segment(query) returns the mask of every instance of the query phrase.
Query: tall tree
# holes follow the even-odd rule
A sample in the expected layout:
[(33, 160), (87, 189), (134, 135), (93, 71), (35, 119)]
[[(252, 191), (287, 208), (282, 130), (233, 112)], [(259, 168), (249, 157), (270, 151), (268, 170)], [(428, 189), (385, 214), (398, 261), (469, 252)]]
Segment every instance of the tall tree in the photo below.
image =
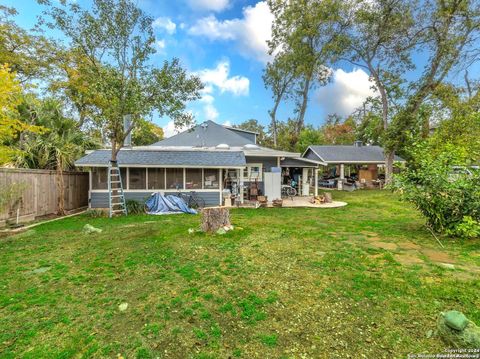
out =
[(21, 120), (18, 111), (18, 107), (22, 101), (22, 88), (14, 73), (10, 69), (7, 65), (0, 64), (0, 165), (10, 163), (18, 151), (12, 145), (18, 138), (20, 134), (28, 131), (35, 132), (40, 132), (45, 130), (41, 127), (34, 126)]
[(331, 74), (331, 70), (328, 66), (339, 52), (343, 38), (344, 29), (346, 25), (340, 17), (342, 2), (333, 0), (320, 1), (316, 0), (302, 0), (287, 2), (280, 0), (270, 0), (268, 3), (275, 18), (272, 28), (272, 39), (269, 43), (271, 53), (280, 56), (285, 53), (289, 54), (288, 59), (294, 67), (295, 88), (293, 92), (294, 96), (296, 120), (295, 133), (298, 136), (304, 125), (310, 92), (316, 86), (326, 84)]
[[(390, 181), (393, 170), (394, 153), (407, 141), (414, 128), (418, 126), (419, 112), (424, 101), (446, 77), (462, 57), (468, 53), (467, 48), (471, 48), (474, 40), (478, 35), (478, 15), (480, 7), (478, 1), (454, 0), (450, 1), (381, 0), (373, 2), (361, 0), (345, 12), (344, 17), (350, 19), (347, 53), (345, 59), (367, 70), (372, 78), (381, 100), (383, 128), (382, 141), (386, 151), (386, 180)], [(414, 68), (412, 57), (422, 51), (428, 54), (429, 58), (425, 65), (420, 78), (410, 77), (406, 78), (405, 73)], [(399, 97), (401, 101), (396, 102)]]
[(277, 139), (278, 135), (277, 126), (277, 111), (280, 105), (281, 101), (286, 99), (291, 93), (295, 78), (295, 66), (291, 58), (288, 54), (276, 55), (274, 61), (267, 64), (265, 71), (264, 69), (263, 79), (265, 87), (271, 89), (274, 102), (273, 108), (269, 112), (271, 120), (270, 124), (273, 143), (273, 147), (277, 148)]
[(8, 64), (11, 70), (16, 73), (17, 79), (22, 83), (30, 81), (34, 79), (42, 78), (51, 73), (52, 66), (55, 62), (55, 49), (54, 44), (43, 36), (29, 32), (17, 25), (11, 18), (17, 14), (16, 9), (0, 5), (0, 64)]
[[(115, 161), (125, 139), (140, 118), (147, 118), (154, 110), (161, 116), (171, 116), (177, 125), (184, 125), (193, 121), (192, 116), (185, 112), (186, 102), (199, 98), (202, 85), (198, 77), (189, 75), (180, 65), (178, 59), (164, 62), (161, 68), (153, 67), (149, 60), (154, 51), (155, 38), (152, 27), (153, 19), (143, 13), (132, 0), (94, 0), (90, 9), (85, 10), (75, 3), (59, 7), (53, 6), (49, 0), (40, 0), (49, 7), (45, 14), (53, 20), (48, 25), (62, 31), (71, 42), (72, 46), (81, 50), (86, 59), (93, 75), (89, 83), (104, 99), (99, 107), (104, 132), (110, 140), (112, 149), (111, 160)], [(130, 115), (133, 123), (124, 131), (123, 122), (126, 115)]]

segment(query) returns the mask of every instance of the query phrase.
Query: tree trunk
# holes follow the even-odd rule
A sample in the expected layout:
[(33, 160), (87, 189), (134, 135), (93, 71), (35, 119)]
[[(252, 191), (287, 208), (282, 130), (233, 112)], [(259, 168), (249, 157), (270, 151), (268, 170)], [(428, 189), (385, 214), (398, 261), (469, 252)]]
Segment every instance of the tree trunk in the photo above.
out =
[(59, 193), (58, 200), (58, 214), (61, 215), (65, 215), (65, 207), (64, 184), (64, 180), (62, 168), (62, 162), (61, 160), (57, 160), (57, 185)]
[(297, 121), (297, 126), (296, 130), (297, 138), (304, 126), (304, 119), (307, 107), (308, 101), (308, 97), (312, 74), (309, 74), (305, 80), (304, 86), (302, 92), (302, 103), (299, 111), (299, 115)]
[(276, 114), (279, 104), (281, 100), (281, 96), (279, 96), (276, 100), (273, 108), (270, 112), (272, 128), (272, 132), (274, 148), (278, 147), (277, 146), (277, 131)]
[(231, 226), (230, 221), (230, 216), (229, 209), (224, 207), (213, 207), (209, 208), (206, 208), (201, 211), (202, 219), (201, 229), (205, 232), (216, 232), (217, 230), (226, 226)]
[(391, 182), (393, 178), (393, 169), (394, 159), (395, 153), (392, 151), (385, 151), (385, 180), (386, 184), (392, 183)]

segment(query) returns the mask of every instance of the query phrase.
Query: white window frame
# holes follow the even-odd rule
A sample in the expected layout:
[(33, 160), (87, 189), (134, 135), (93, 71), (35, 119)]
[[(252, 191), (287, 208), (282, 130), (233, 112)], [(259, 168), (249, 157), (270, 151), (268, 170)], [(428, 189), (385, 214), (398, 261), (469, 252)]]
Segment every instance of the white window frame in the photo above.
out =
[[(245, 180), (251, 182), (249, 181), (253, 181), (256, 179), (260, 182), (264, 181), (263, 180), (263, 164), (261, 163), (248, 163), (245, 168), (247, 173)], [(252, 170), (251, 172), (252, 167), (258, 167), (259, 169), (259, 171), (258, 178), (252, 178)]]

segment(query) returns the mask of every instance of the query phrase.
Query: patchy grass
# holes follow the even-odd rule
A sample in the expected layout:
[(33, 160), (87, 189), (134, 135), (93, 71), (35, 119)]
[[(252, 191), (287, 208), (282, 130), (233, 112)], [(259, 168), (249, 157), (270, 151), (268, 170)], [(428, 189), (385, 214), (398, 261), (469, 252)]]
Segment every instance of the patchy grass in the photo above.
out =
[[(435, 353), (443, 351), (444, 346), (437, 337), (427, 338), (426, 332), (434, 328), (436, 317), (441, 310), (457, 309), (480, 324), (479, 243), (474, 241), (444, 241), (446, 249), (441, 249), (426, 230), (420, 217), (409, 205), (400, 202), (388, 192), (359, 191), (352, 193), (334, 193), (335, 198), (350, 203), (347, 207), (336, 209), (248, 209), (232, 210), (232, 220), (237, 229), (222, 236), (211, 236), (199, 233), (188, 235), (188, 229), (199, 225), (199, 216), (181, 215), (156, 217), (139, 215), (113, 219), (79, 216), (39, 226), (32, 230), (0, 241), (0, 358), (62, 358), (115, 357), (120, 354), (128, 358), (299, 358), (334, 358), (355, 357), (378, 358), (405, 357), (407, 353)], [(87, 222), (104, 230), (101, 234), (85, 235), (81, 229)], [(118, 310), (121, 303), (129, 303), (125, 311)]]

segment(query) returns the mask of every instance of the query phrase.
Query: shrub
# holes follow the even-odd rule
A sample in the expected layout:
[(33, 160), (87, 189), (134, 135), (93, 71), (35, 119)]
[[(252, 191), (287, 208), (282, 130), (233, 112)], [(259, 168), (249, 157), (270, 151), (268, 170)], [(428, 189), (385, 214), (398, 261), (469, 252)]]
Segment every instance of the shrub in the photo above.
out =
[(417, 146), (412, 152), (414, 160), (410, 163), (405, 171), (395, 177), (392, 187), (402, 195), (403, 199), (413, 203), (416, 207), (426, 218), (428, 226), (434, 231), (454, 236), (469, 237), (480, 237), (480, 175), (477, 170), (470, 173), (460, 171), (454, 172), (454, 167), (468, 169), (467, 163), (462, 162), (463, 154), (459, 154), (456, 148), (447, 146), (447, 150), (441, 153), (433, 155), (427, 146)]
[(144, 203), (139, 201), (133, 200), (127, 200), (126, 203), (128, 214), (140, 214), (144, 213)]

